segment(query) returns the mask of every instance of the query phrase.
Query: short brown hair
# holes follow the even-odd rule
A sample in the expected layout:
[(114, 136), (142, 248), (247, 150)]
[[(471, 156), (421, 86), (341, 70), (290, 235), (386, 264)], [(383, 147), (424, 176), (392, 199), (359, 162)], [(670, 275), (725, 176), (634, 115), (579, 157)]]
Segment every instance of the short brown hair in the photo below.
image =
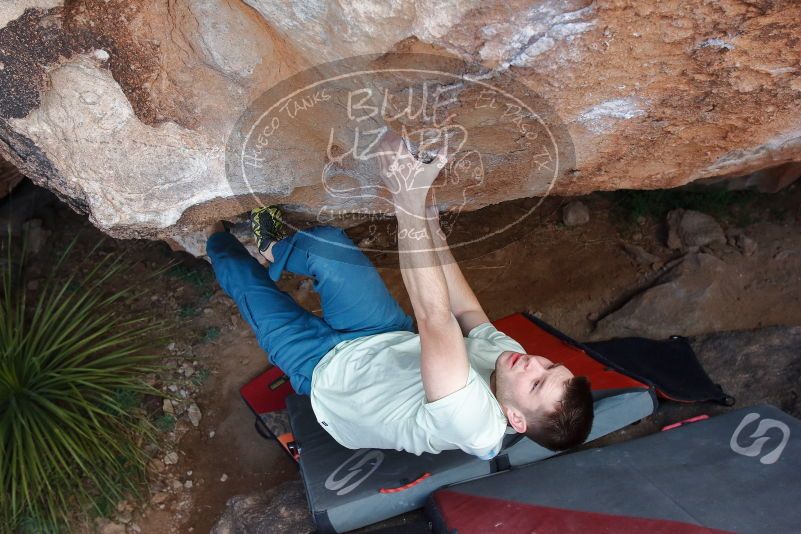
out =
[(589, 380), (584, 376), (577, 376), (566, 381), (564, 395), (553, 412), (545, 415), (540, 414), (527, 418), (527, 427), (525, 435), (539, 444), (554, 451), (563, 451), (578, 446), (586, 440), (590, 432), (594, 415), (593, 402)]

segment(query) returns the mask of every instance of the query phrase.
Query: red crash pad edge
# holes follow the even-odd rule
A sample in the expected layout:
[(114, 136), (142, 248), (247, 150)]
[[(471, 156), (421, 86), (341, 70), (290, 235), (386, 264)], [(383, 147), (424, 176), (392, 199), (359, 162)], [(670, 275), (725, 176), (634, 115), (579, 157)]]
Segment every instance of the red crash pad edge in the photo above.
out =
[(583, 375), (588, 377), (593, 391), (599, 391), (621, 389), (651, 389), (648, 385), (614, 370), (597, 361), (568, 337), (560, 334), (556, 330), (548, 331), (523, 313), (517, 313), (492, 322), (495, 327), (515, 340), (525, 348), (527, 353), (546, 357), (552, 361), (563, 364), (575, 375)]
[(624, 534), (638, 534), (645, 532), (653, 534), (733, 534), (729, 532), (679, 521), (634, 517), (549, 507), (465, 494), (450, 490), (438, 490), (429, 501), (429, 512), (434, 512), (438, 528), (434, 531), (455, 532), (462, 534), (483, 534), (487, 532), (535, 532), (539, 534), (583, 534), (590, 532)]

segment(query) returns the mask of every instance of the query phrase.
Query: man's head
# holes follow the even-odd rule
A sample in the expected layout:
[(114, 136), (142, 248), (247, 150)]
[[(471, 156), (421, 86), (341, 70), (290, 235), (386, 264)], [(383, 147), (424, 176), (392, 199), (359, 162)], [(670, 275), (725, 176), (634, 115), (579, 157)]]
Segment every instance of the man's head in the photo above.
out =
[(505, 351), (497, 360), (493, 376), (496, 396), (511, 426), (519, 433), (523, 433), (538, 443), (552, 450), (565, 450), (581, 444), (589, 434), (593, 418), (593, 401), (587, 377), (576, 377), (564, 366), (556, 364), (544, 357)]

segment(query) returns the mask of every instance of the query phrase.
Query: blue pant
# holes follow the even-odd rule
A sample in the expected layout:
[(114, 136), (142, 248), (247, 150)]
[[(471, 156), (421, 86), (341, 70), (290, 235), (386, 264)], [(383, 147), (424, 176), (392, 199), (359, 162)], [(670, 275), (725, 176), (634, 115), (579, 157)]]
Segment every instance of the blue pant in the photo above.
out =
[[(295, 234), (276, 243), (272, 250), (275, 261), (266, 270), (232, 234), (222, 232), (214, 234), (207, 241), (207, 252), (220, 285), (236, 303), (242, 316), (251, 326), (261, 347), (267, 352), (269, 360), (287, 374), (296, 392), (309, 395), (312, 372), (322, 357), (340, 341), (386, 332), (404, 330), (412, 331), (412, 318), (403, 311), (391, 295), (377, 271), (369, 260), (341, 229), (330, 226), (318, 226)], [(318, 317), (299, 306), (292, 297), (278, 289), (275, 283), (284, 271), (313, 277), (314, 288), (321, 297), (323, 317)]]

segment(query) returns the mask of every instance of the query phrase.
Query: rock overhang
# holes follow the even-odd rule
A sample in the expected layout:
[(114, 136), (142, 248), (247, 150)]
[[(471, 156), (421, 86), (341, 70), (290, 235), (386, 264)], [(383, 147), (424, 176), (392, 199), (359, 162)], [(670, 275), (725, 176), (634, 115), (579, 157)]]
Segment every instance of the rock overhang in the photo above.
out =
[(260, 202), (291, 204), (312, 212), (329, 202), (342, 211), (363, 209), (358, 200), (333, 197), (318, 173), (303, 168), (306, 160), (321, 168), (327, 143), (309, 126), (298, 130), (306, 142), (298, 158), (274, 157), (269, 172), (277, 178), (259, 191), (241, 187), (226, 174), (226, 145), (241, 116), (264, 92), (311, 66), (366, 54), (393, 52), (435, 54), (458, 59), (477, 67), (474, 76), (489, 81), (509, 75), (551, 106), (575, 146), (575, 158), (548, 190), (534, 190), (524, 185), (530, 163), (515, 160), (515, 152), (494, 129), (473, 124), (474, 138), (484, 138), (486, 170), (488, 187), (461, 197), (462, 208), (470, 210), (509, 199), (546, 194), (576, 195), (601, 190), (674, 187), (706, 177), (735, 176), (801, 159), (801, 69), (801, 47), (796, 36), (801, 25), (801, 6), (789, 1), (762, 6), (735, 1), (719, 6), (690, 0), (628, 6), (609, 3), (515, 1), (495, 4), (460, 2), (351, 2), (331, 4), (296, 1), (284, 6), (258, 0), (234, 3), (217, 0), (184, 0), (172, 3), (81, 0), (67, 5), (47, 0), (23, 0), (2, 10), (0, 85), (5, 89), (0, 106), (0, 152), (39, 183), (52, 189), (111, 235), (157, 237), (194, 231), (209, 217), (230, 217)]

